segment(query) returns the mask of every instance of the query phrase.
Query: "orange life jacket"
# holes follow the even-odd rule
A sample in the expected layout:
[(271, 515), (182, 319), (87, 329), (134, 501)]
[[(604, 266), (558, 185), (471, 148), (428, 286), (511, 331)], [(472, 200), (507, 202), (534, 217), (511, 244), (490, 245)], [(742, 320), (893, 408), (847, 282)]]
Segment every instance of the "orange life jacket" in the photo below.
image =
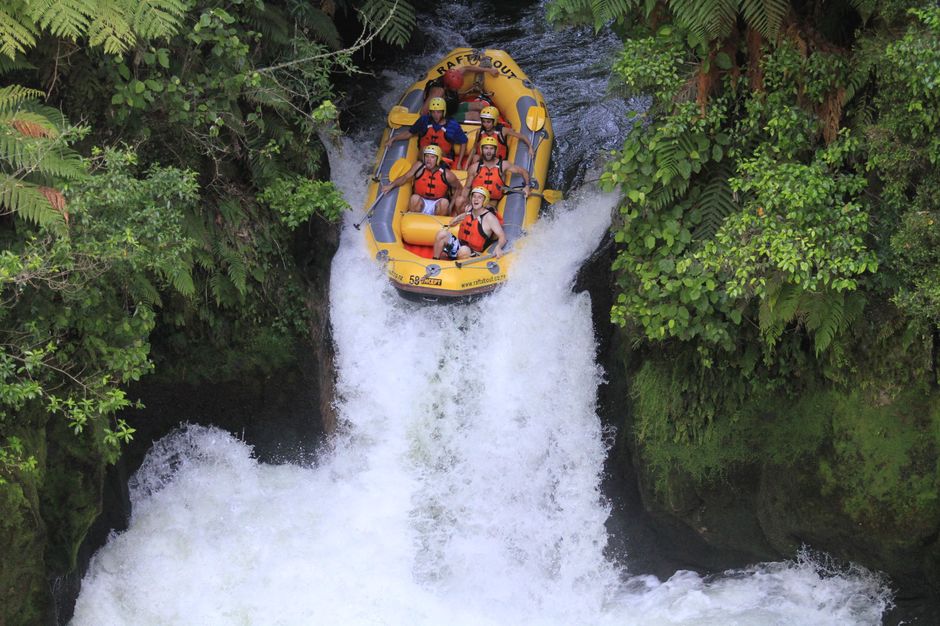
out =
[(498, 214), (488, 206), (482, 217), (478, 219), (470, 212), (464, 219), (460, 226), (458, 238), (461, 243), (469, 247), (476, 252), (481, 252), (492, 242), (494, 238), (492, 234), (488, 235), (484, 232), (483, 227), (482, 219), (487, 212), (492, 213), (499, 219)]
[(419, 150), (423, 150), (427, 146), (433, 144), (438, 145), (445, 156), (453, 156), (453, 145), (445, 137), (446, 126), (435, 128), (433, 124), (428, 124), (425, 133), (420, 137), (418, 142)]
[(428, 199), (438, 199), (443, 198), (449, 193), (449, 185), (446, 178), (445, 167), (441, 166), (432, 171), (422, 165), (414, 175), (413, 191), (419, 195)]
[(492, 136), (496, 138), (498, 142), (496, 156), (501, 159), (507, 158), (508, 152), (508, 146), (506, 140), (500, 131), (497, 125), (493, 130), (486, 132), (481, 127), (476, 145), (476, 153), (481, 156), (482, 152), (482, 148), (480, 141), (483, 137)]
[(503, 188), (504, 184), (502, 169), (503, 160), (499, 157), (496, 164), (490, 167), (484, 166), (482, 160), (479, 164), (477, 173), (469, 187), (472, 189), (473, 187), (482, 186), (486, 187), (490, 193), (490, 200), (497, 201), (503, 197)]

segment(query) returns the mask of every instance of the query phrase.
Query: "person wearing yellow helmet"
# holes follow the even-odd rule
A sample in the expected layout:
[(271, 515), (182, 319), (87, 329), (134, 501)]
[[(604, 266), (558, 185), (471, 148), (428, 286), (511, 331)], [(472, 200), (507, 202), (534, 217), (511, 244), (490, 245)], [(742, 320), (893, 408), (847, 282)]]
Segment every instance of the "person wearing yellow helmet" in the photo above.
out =
[(459, 180), (444, 162), (441, 148), (433, 143), (423, 148), (421, 158), (408, 171), (381, 188), (382, 195), (404, 184), (407, 180), (412, 180), (412, 194), (409, 200), (408, 210), (433, 215), (449, 216), (451, 212), (450, 196), (459, 198), (462, 193), (462, 186)]
[(481, 160), (475, 161), (467, 170), (468, 187), (483, 187), (487, 189), (493, 202), (497, 202), (503, 197), (508, 175), (513, 174), (523, 177), (524, 185), (521, 190), (527, 198), (529, 194), (530, 176), (527, 170), (514, 164), (504, 160), (498, 156), (498, 140), (493, 136), (485, 136), (480, 140)]
[(445, 116), (446, 104), (442, 97), (434, 97), (428, 104), (429, 109), (428, 113), (419, 117), (409, 129), (404, 129), (390, 137), (389, 142), (393, 142), (413, 136), (417, 136), (419, 151), (432, 144), (440, 146), (445, 159), (453, 159), (455, 155), (454, 149), (457, 145), (457, 156), (462, 156), (465, 150), (468, 139), (460, 124), (454, 120)]
[(506, 124), (499, 122), (500, 114), (496, 106), (489, 106), (482, 109), (480, 113), (480, 122), (481, 126), (471, 152), (470, 167), (481, 157), (482, 139), (486, 137), (495, 137), (498, 142), (497, 151), (499, 158), (505, 159), (508, 154), (508, 137), (514, 137), (527, 145), (530, 157), (534, 157), (534, 152), (531, 142), (528, 137), (514, 130)]
[[(437, 234), (433, 249), (434, 259), (464, 259), (482, 252), (496, 240), (496, 244), (492, 251), (493, 257), (500, 258), (507, 241), (498, 215), (491, 205), (488, 190), (484, 187), (474, 187), (470, 194), (470, 201), (466, 208), (465, 212), (454, 217), (448, 226)], [(454, 236), (448, 228), (460, 224), (458, 235)]]

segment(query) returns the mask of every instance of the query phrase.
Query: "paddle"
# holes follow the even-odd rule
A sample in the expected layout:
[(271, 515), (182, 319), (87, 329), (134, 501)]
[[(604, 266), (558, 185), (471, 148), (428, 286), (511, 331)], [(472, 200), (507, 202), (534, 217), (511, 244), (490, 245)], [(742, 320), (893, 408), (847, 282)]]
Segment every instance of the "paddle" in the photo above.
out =
[[(565, 199), (565, 195), (556, 189), (544, 189), (540, 192), (536, 191), (530, 191), (528, 196), (536, 196), (543, 199), (550, 204), (554, 204)], [(515, 193), (522, 193), (522, 189), (510, 189), (506, 194)]]
[[(478, 263), (483, 261), (487, 261), (495, 258), (494, 254), (489, 254), (471, 258), (471, 259), (464, 261), (455, 261), (455, 265), (457, 268), (461, 268), (467, 265)], [(503, 255), (504, 257), (506, 253), (504, 251)]]
[[(551, 204), (553, 204), (564, 199), (563, 193), (560, 191), (552, 189), (544, 189), (542, 192), (530, 191), (529, 196), (534, 196), (541, 197)], [(507, 187), (503, 189), (506, 194), (517, 193), (522, 193), (523, 189), (522, 187)]]
[(407, 108), (401, 105), (393, 106), (388, 116), (388, 123), (392, 126), (410, 126), (416, 122), (420, 114), (409, 112)]
[[(407, 160), (402, 158), (397, 160), (391, 167), (389, 173), (389, 182), (392, 182), (407, 172), (411, 168), (411, 164)], [(361, 221), (353, 225), (355, 229), (359, 230), (362, 223), (371, 218), (374, 211), (380, 200), (386, 195), (385, 192), (380, 192)]]
[(546, 119), (546, 111), (543, 107), (537, 106), (533, 106), (528, 109), (525, 120), (527, 127), (534, 132), (542, 129)]

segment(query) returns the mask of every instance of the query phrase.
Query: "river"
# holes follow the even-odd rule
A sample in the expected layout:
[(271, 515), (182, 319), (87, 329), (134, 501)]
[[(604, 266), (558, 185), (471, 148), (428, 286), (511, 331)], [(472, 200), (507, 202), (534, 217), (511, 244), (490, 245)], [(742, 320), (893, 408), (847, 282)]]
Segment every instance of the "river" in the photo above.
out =
[[(570, 198), (532, 229), (514, 265), (512, 281), (491, 296), (465, 306), (424, 306), (400, 299), (367, 254), (359, 232), (350, 226), (361, 218), (365, 176), (374, 157), (375, 123), (331, 149), (332, 175), (356, 210), (347, 217), (332, 270), (331, 317), (337, 354), (339, 429), (311, 463), (260, 464), (247, 444), (219, 429), (193, 425), (158, 442), (130, 483), (133, 515), (127, 531), (114, 535), (92, 560), (75, 608), (74, 625), (165, 624), (611, 625), (684, 624), (879, 624), (892, 596), (882, 577), (859, 568), (835, 569), (806, 555), (708, 577), (681, 571), (665, 580), (630, 572), (630, 555), (615, 561), (605, 552), (610, 505), (600, 488), (609, 437), (597, 416), (596, 395), (604, 375), (598, 363), (588, 294), (571, 291), (575, 273), (607, 231), (617, 197), (592, 189), (597, 156), (623, 141), (627, 103), (606, 97), (604, 62), (617, 48), (613, 36), (583, 31), (554, 32), (543, 25), (544, 6), (500, 16), (484, 28), (469, 5), (452, 5), (427, 32), (430, 47), (380, 77), (396, 93), (441, 52), (458, 45), (502, 42), (545, 93), (559, 139), (551, 184), (569, 190)], [(476, 24), (459, 35), (457, 24)]]

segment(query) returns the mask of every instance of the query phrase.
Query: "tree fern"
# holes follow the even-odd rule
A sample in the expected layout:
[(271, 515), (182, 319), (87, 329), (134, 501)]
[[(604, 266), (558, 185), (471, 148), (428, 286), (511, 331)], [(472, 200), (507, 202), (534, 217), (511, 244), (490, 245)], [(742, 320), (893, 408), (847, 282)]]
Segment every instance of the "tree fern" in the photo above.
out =
[(121, 4), (125, 6), (134, 31), (138, 37), (145, 39), (169, 39), (178, 31), (187, 10), (187, 3), (180, 0), (124, 0)]
[(180, 268), (171, 269), (167, 271), (165, 277), (171, 286), (182, 295), (186, 297), (191, 297), (195, 295), (195, 286), (191, 272), (188, 268)]
[(128, 286), (128, 290), (132, 298), (138, 303), (145, 305), (151, 309), (162, 306), (162, 301), (158, 290), (148, 278), (143, 273), (134, 273)]
[(706, 181), (697, 200), (696, 207), (699, 217), (698, 224), (692, 236), (699, 241), (713, 237), (728, 217), (739, 210), (728, 181), (730, 173), (727, 166), (721, 165), (708, 172), (705, 176)]
[(288, 18), (281, 9), (270, 4), (254, 5), (248, 4), (246, 8), (246, 16), (245, 21), (260, 33), (266, 43), (281, 46), (290, 46), (292, 39), (291, 32), (292, 26)]
[(8, 213), (15, 213), (22, 218), (59, 234), (63, 234), (67, 227), (63, 213), (55, 208), (37, 185), (5, 173), (0, 173), (0, 211)]
[(627, 15), (635, 8), (637, 4), (636, 0), (590, 0), (590, 7), (594, 17), (594, 24), (595, 30), (598, 30), (606, 24), (621, 18)]
[(37, 89), (28, 88), (16, 84), (0, 87), (0, 113), (4, 113), (12, 111), (20, 105), (28, 101), (42, 96), (43, 92)]
[(25, 2), (15, 0), (0, 9), (0, 54), (10, 58), (33, 47), (40, 31), (45, 31), (53, 36), (74, 41), (87, 36), (91, 47), (100, 47), (110, 54), (124, 52), (136, 43), (138, 39), (168, 39), (178, 30), (186, 11), (187, 4), (182, 0), (31, 0)]
[(305, 8), (300, 24), (306, 35), (312, 39), (323, 42), (331, 48), (336, 50), (342, 47), (342, 40), (334, 22), (324, 11), (317, 8), (313, 5), (309, 3), (304, 3)]
[(741, 11), (746, 22), (768, 40), (775, 40), (781, 31), (784, 20), (790, 9), (790, 2), (786, 0), (741, 0)]
[(29, 62), (20, 55), (18, 55), (11, 57), (0, 52), (0, 75), (19, 70), (33, 70), (37, 69), (36, 66)]
[(118, 54), (127, 50), (136, 41), (131, 26), (128, 20), (129, 16), (121, 9), (124, 8), (111, 3), (101, 2), (95, 15), (86, 30), (89, 40), (89, 44), (94, 47), (102, 47), (107, 54)]
[(704, 42), (708, 42), (727, 37), (734, 25), (737, 17), (738, 0), (702, 0), (695, 2), (689, 2), (685, 0), (669, 0), (669, 6), (676, 18), (677, 24), (689, 30)]
[(829, 349), (835, 339), (850, 328), (863, 311), (865, 300), (863, 295), (857, 293), (826, 291), (818, 294), (810, 294), (804, 299), (806, 312), (805, 328), (813, 334), (815, 351), (817, 356)]
[(29, 16), (39, 28), (47, 31), (54, 36), (72, 40), (76, 40), (87, 32), (92, 16), (98, 12), (100, 8), (95, 0), (30, 0), (28, 4)]
[(402, 46), (409, 41), (416, 24), (414, 9), (412, 5), (405, 0), (366, 0), (360, 10), (359, 19), (369, 30), (378, 29), (378, 35), (383, 41), (395, 45)]

